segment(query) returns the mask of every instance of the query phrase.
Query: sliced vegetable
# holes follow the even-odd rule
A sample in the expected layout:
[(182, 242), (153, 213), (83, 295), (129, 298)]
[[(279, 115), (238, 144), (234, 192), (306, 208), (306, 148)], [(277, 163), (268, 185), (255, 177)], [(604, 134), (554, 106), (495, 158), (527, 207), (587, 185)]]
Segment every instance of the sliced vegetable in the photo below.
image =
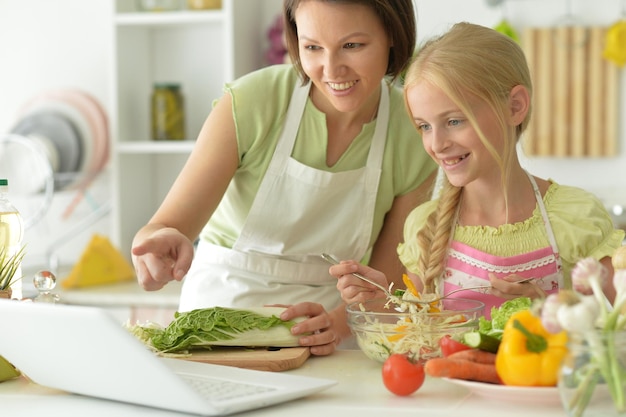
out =
[(449, 335), (445, 335), (439, 340), (439, 344), (441, 349), (441, 352), (444, 357), (447, 357), (456, 352), (472, 349), (465, 344), (458, 341)]
[(500, 340), (496, 337), (485, 334), (478, 331), (473, 331), (463, 334), (463, 342), (467, 347), (478, 349), (489, 352), (496, 353), (500, 344)]
[(182, 313), (177, 312), (173, 321), (165, 328), (154, 324), (129, 326), (130, 331), (151, 347), (160, 352), (166, 353), (173, 352), (181, 352), (186, 353), (189, 349), (200, 348), (210, 349), (211, 346), (240, 346), (249, 347), (256, 346), (279, 347), (288, 347), (299, 346), (298, 337), (291, 334), (290, 329), (297, 321), (283, 321), (278, 317), (285, 308), (273, 307), (267, 307), (252, 309), (240, 309), (217, 307), (202, 309), (198, 309)]
[(555, 334), (549, 333), (544, 327), (539, 316), (535, 316), (529, 309), (514, 314), (506, 325), (498, 352), (496, 356), (496, 369), (504, 384), (519, 386), (556, 386), (560, 365), (567, 351), (566, 345), (567, 335), (565, 331)]

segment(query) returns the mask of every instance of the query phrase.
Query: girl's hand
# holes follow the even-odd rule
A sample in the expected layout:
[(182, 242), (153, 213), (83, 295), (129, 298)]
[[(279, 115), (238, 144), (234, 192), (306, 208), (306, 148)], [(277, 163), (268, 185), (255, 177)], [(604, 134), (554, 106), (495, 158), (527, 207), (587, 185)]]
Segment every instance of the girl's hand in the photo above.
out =
[(311, 354), (320, 356), (325, 355), (329, 355), (335, 351), (337, 345), (341, 339), (341, 327), (325, 309), (321, 304), (309, 302), (303, 302), (290, 306), (286, 306), (286, 310), (279, 316), (283, 320), (291, 320), (297, 317), (307, 317), (309, 318), (298, 323), (292, 327), (291, 331), (293, 335), (303, 335), (299, 339), (300, 346), (309, 346)]
[(329, 268), (329, 273), (338, 279), (337, 288), (340, 291), (342, 299), (348, 304), (356, 302), (363, 302), (375, 298), (385, 297), (385, 294), (378, 288), (352, 275), (352, 273), (357, 272), (380, 284), (385, 288), (389, 286), (386, 276), (381, 272), (369, 267), (362, 265), (357, 262), (352, 260), (343, 261), (338, 265), (334, 265)]
[(521, 283), (517, 281), (525, 280), (525, 278), (515, 274), (510, 275), (502, 278), (498, 278), (492, 273), (489, 274), (491, 286), (490, 293), (501, 298), (510, 299), (521, 297), (538, 298), (542, 298), (546, 297), (546, 293), (532, 280)]
[(139, 283), (145, 290), (152, 291), (160, 289), (173, 280), (181, 281), (186, 274), (190, 267), (194, 252), (193, 245), (188, 238), (174, 228), (162, 228), (153, 233), (149, 237), (134, 245), (131, 251), (133, 262)]

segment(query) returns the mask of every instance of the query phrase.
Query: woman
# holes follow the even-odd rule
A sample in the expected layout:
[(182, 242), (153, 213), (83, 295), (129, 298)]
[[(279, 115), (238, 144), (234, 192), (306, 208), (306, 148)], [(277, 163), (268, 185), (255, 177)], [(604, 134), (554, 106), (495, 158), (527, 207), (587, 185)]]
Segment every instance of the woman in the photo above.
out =
[[(452, 297), (475, 298), (486, 303), (486, 314), (507, 299), (523, 296), (535, 298), (571, 285), (570, 271), (579, 259), (591, 257), (601, 261), (612, 274), (611, 257), (624, 238), (624, 231), (615, 229), (609, 214), (599, 200), (586, 191), (533, 176), (520, 165), (516, 146), (530, 119), (532, 90), (530, 73), (522, 48), (511, 39), (487, 27), (460, 22), (445, 34), (426, 43), (420, 50), (407, 72), (405, 86), (407, 107), (427, 151), (444, 173), (443, 187), (439, 197), (415, 209), (407, 218), (404, 235), (405, 241), (397, 251), (420, 292), (442, 294), (462, 287), (488, 286), (487, 292), (469, 289), (455, 293)], [(346, 302), (361, 301), (381, 294), (347, 274), (358, 271), (387, 286), (385, 275), (351, 261), (331, 268), (332, 274), (340, 279), (338, 285)], [(607, 281), (604, 291), (611, 300), (614, 295), (614, 287)]]
[[(330, 354), (341, 340), (349, 335), (344, 308), (334, 280), (320, 254), (326, 251), (338, 257), (360, 259), (394, 277), (401, 277), (402, 267), (394, 252), (401, 238), (404, 219), (415, 206), (428, 199), (436, 167), (428, 157), (405, 112), (401, 91), (390, 85), (386, 78), (394, 79), (403, 71), (415, 47), (415, 24), (412, 0), (365, 0), (359, 1), (285, 0), (283, 9), (288, 50), (293, 64), (270, 67), (245, 76), (226, 86), (226, 91), (208, 117), (188, 161), (157, 213), (135, 236), (132, 252), (139, 282), (147, 290), (157, 290), (170, 281), (184, 279), (180, 303), (180, 311), (217, 305), (239, 307), (273, 304), (291, 305), (280, 318), (310, 317), (292, 329), (293, 334), (312, 333), (299, 338), (316, 355)], [(199, 235), (199, 243), (194, 256), (192, 243)]]

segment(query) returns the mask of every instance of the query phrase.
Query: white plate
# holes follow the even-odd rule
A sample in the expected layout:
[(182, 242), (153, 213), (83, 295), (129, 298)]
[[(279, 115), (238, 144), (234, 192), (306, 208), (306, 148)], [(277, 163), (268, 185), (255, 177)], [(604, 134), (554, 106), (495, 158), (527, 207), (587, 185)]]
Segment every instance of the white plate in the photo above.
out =
[[(75, 127), (69, 120), (58, 113), (52, 112), (40, 112), (30, 114), (19, 121), (13, 128), (11, 132), (23, 136), (29, 137), (34, 135), (47, 140), (56, 147), (59, 158), (59, 162), (58, 167), (55, 173), (63, 174), (68, 173), (74, 173), (79, 170), (82, 159), (82, 149), (80, 136)], [(63, 188), (71, 182), (71, 178), (61, 176), (55, 178), (55, 188)]]
[(109, 153), (108, 121), (104, 110), (96, 99), (86, 92), (78, 90), (63, 90), (49, 93), (51, 97), (57, 98), (73, 104), (76, 108), (80, 109), (89, 122), (92, 128), (94, 149), (94, 162), (87, 173), (96, 174), (101, 171), (108, 161)]
[(441, 378), (451, 383), (465, 387), (478, 396), (505, 402), (555, 404), (561, 404), (559, 393), (557, 387), (532, 387), (512, 386), (493, 384), (450, 378)]
[(94, 145), (95, 141), (94, 134), (89, 122), (80, 109), (75, 107), (72, 103), (69, 103), (57, 98), (48, 98), (43, 94), (34, 98), (23, 107), (19, 116), (20, 120), (34, 114), (54, 112), (62, 115), (72, 122), (77, 129), (81, 142), (82, 157), (75, 181), (80, 182), (83, 173), (88, 172), (95, 163), (97, 157), (95, 153)]

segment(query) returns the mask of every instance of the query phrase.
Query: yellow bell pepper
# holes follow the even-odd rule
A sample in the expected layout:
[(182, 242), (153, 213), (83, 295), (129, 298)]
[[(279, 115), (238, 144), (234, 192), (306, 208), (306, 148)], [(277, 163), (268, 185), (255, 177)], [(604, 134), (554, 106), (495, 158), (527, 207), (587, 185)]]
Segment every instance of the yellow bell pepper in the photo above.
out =
[[(407, 289), (412, 295), (417, 297), (417, 298), (421, 299), (421, 296), (412, 280), (411, 280), (407, 274), (402, 275), (403, 282), (407, 288)], [(429, 303), (429, 308), (428, 312), (432, 313), (436, 312), (440, 312), (439, 303), (438, 301), (433, 302)]]
[(419, 296), (419, 293), (413, 282), (409, 277), (407, 274), (403, 274), (402, 277), (403, 282), (410, 293), (415, 296)]
[(536, 316), (529, 310), (523, 310), (512, 315), (506, 323), (502, 338), (496, 357), (496, 370), (500, 378), (505, 385), (523, 386), (556, 386), (560, 365), (567, 351), (567, 335), (565, 331), (555, 334), (549, 333), (544, 327), (540, 318)]

